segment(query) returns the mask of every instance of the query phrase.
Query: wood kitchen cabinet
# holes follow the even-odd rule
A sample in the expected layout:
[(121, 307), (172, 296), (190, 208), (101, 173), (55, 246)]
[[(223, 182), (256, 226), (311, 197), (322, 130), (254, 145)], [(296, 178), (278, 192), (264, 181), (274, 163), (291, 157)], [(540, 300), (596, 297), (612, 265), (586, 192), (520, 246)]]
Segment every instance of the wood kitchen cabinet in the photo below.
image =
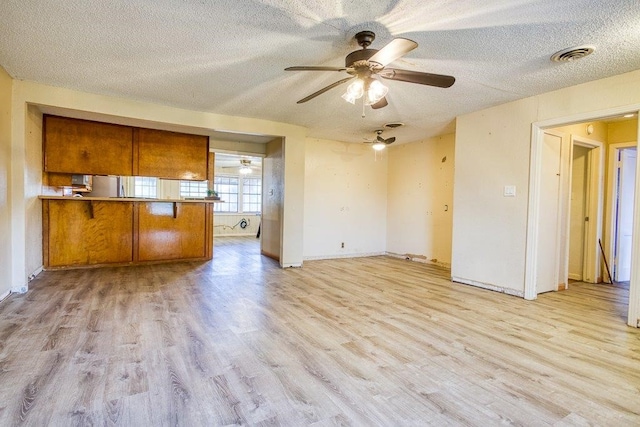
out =
[(132, 234), (133, 216), (133, 203), (89, 200), (43, 200), (43, 234), (44, 264), (45, 268), (66, 267), (120, 263), (132, 262), (133, 257), (133, 238)]
[(138, 203), (137, 222), (137, 261), (151, 261), (181, 259), (210, 259), (212, 247), (212, 204), (202, 203), (188, 203), (159, 201)]
[(133, 127), (54, 116), (45, 115), (43, 119), (43, 134), (44, 172), (93, 175), (133, 175)]
[(207, 180), (208, 158), (209, 149), (207, 136), (194, 135), (143, 128), (136, 128), (134, 134), (134, 175), (141, 176), (148, 176), (171, 179), (198, 180)]
[(125, 265), (176, 260), (211, 260), (213, 253), (213, 201), (151, 201), (144, 199), (118, 199), (94, 197), (81, 198), (57, 196), (41, 196), (43, 207), (43, 244), (44, 268), (51, 269), (108, 265)]

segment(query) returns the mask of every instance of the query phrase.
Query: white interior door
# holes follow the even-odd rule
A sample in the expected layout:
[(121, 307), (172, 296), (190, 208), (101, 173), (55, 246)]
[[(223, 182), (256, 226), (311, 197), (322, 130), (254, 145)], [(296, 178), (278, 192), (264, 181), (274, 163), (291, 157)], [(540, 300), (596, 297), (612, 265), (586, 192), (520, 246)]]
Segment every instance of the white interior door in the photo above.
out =
[(570, 202), (569, 250), (568, 271), (568, 278), (575, 280), (583, 280), (584, 275), (585, 255), (585, 242), (587, 231), (585, 220), (587, 216), (588, 174), (589, 170), (588, 155), (590, 148), (578, 145), (574, 145), (571, 171), (572, 175), (571, 181)]
[(616, 228), (616, 261), (614, 271), (614, 281), (630, 281), (633, 215), (634, 200), (637, 148), (628, 148), (620, 150), (617, 223)]
[(536, 286), (537, 294), (557, 290), (558, 280), (559, 252), (558, 248), (559, 228), (559, 197), (562, 136), (545, 131), (544, 135), (541, 156), (540, 196), (536, 275)]

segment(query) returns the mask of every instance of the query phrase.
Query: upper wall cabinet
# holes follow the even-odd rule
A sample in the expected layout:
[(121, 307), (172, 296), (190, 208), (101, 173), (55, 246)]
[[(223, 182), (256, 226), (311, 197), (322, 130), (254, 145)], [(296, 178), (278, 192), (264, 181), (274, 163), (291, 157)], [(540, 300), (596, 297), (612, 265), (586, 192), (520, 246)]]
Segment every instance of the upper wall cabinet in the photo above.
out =
[(133, 131), (132, 127), (75, 119), (44, 115), (44, 172), (50, 172), (95, 175), (132, 175)]
[(135, 145), (134, 154), (134, 175), (173, 179), (196, 180), (207, 180), (208, 136), (193, 135), (143, 128), (135, 129), (134, 136)]

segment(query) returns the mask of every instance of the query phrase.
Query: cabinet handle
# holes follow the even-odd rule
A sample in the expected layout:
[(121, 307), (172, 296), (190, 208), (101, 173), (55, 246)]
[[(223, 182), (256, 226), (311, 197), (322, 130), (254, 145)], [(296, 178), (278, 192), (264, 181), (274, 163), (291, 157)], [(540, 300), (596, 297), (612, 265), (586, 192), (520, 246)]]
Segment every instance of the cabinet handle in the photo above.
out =
[(173, 202), (173, 218), (176, 219), (177, 217), (178, 211), (178, 207), (176, 202)]

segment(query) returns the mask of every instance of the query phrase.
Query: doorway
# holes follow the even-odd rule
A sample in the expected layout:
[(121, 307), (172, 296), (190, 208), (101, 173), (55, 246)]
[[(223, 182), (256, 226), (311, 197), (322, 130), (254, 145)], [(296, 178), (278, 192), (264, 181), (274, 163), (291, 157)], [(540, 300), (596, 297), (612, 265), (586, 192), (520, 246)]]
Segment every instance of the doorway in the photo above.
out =
[(584, 271), (586, 264), (586, 253), (585, 246), (587, 238), (588, 208), (589, 158), (590, 148), (574, 144), (573, 149), (571, 173), (571, 197), (570, 206), (569, 239), (568, 278), (577, 281), (582, 281), (588, 278)]
[[(259, 253), (262, 204), (262, 182), (263, 178), (262, 159), (261, 155), (229, 153), (217, 151), (215, 155), (213, 188), (220, 199), (219, 203), (214, 203), (214, 243), (217, 248), (221, 249), (220, 253), (224, 254), (235, 244), (241, 242), (245, 251), (255, 250)], [(256, 246), (252, 250), (251, 246)]]
[(616, 165), (614, 174), (616, 181), (614, 188), (615, 193), (613, 246), (614, 250), (612, 268), (614, 281), (619, 282), (625, 282), (630, 280), (631, 272), (631, 258), (633, 223), (634, 196), (635, 190), (637, 155), (637, 151), (636, 147), (626, 147), (628, 148), (616, 149), (617, 155), (615, 159)]
[[(585, 122), (593, 120), (608, 121), (617, 121), (627, 117), (636, 117), (627, 130), (631, 139), (636, 140), (639, 134), (637, 115), (638, 106), (622, 108), (615, 108), (595, 113), (586, 113), (563, 119), (552, 119), (532, 124), (530, 163), (528, 220), (527, 225), (527, 249), (525, 259), (525, 299), (536, 299), (537, 294), (545, 290), (544, 285), (537, 280), (544, 275), (540, 268), (552, 268), (552, 274), (556, 274), (560, 277), (561, 268), (555, 269), (563, 257), (558, 257), (553, 253), (542, 251), (540, 243), (544, 241), (544, 235), (547, 231), (544, 221), (539, 221), (543, 217), (544, 199), (549, 197), (543, 189), (544, 171), (543, 162), (546, 133), (553, 128), (573, 126), (582, 123), (583, 129), (592, 130), (590, 126), (584, 126)], [(627, 324), (636, 327), (640, 327), (640, 268), (634, 262), (640, 254), (640, 239), (633, 237), (630, 251), (631, 263), (629, 287), (629, 302)], [(606, 245), (612, 245), (612, 225), (611, 203), (607, 202), (607, 223), (605, 241)], [(563, 198), (559, 200), (558, 222), (569, 221), (569, 207), (563, 210)], [(635, 205), (631, 216), (634, 228), (640, 227), (640, 216)], [(636, 184), (640, 177), (635, 176), (635, 199), (639, 198), (640, 187)], [(589, 215), (589, 229), (602, 224), (600, 219), (594, 223)], [(613, 143), (612, 134), (605, 132), (604, 142)], [(569, 180), (561, 177), (559, 186), (561, 190)], [(567, 179), (570, 175), (564, 167), (565, 163), (561, 161), (561, 173), (564, 169), (567, 173), (562, 173)], [(611, 167), (608, 168), (608, 189), (611, 184)], [(607, 258), (611, 258), (612, 251), (606, 246)], [(597, 260), (600, 256), (599, 252), (590, 252)], [(595, 234), (600, 240), (602, 232), (596, 229)], [(554, 257), (556, 264), (547, 262), (550, 257)], [(557, 246), (561, 246), (564, 239), (560, 238)], [(600, 216), (604, 204), (600, 203)], [(604, 159), (604, 153), (601, 153), (601, 163)], [(609, 189), (607, 195), (608, 200), (611, 195)], [(599, 268), (600, 260), (594, 264)], [(570, 186), (564, 188), (569, 193)], [(630, 140), (617, 138), (618, 141)], [(599, 245), (595, 247), (600, 251)], [(597, 274), (592, 277), (599, 278)]]
[(541, 143), (539, 184), (540, 188), (538, 226), (537, 267), (536, 271), (537, 293), (541, 293), (567, 289), (569, 279), (597, 283), (600, 278), (598, 243), (602, 230), (603, 172), (603, 143), (571, 134), (571, 128), (545, 129)]

